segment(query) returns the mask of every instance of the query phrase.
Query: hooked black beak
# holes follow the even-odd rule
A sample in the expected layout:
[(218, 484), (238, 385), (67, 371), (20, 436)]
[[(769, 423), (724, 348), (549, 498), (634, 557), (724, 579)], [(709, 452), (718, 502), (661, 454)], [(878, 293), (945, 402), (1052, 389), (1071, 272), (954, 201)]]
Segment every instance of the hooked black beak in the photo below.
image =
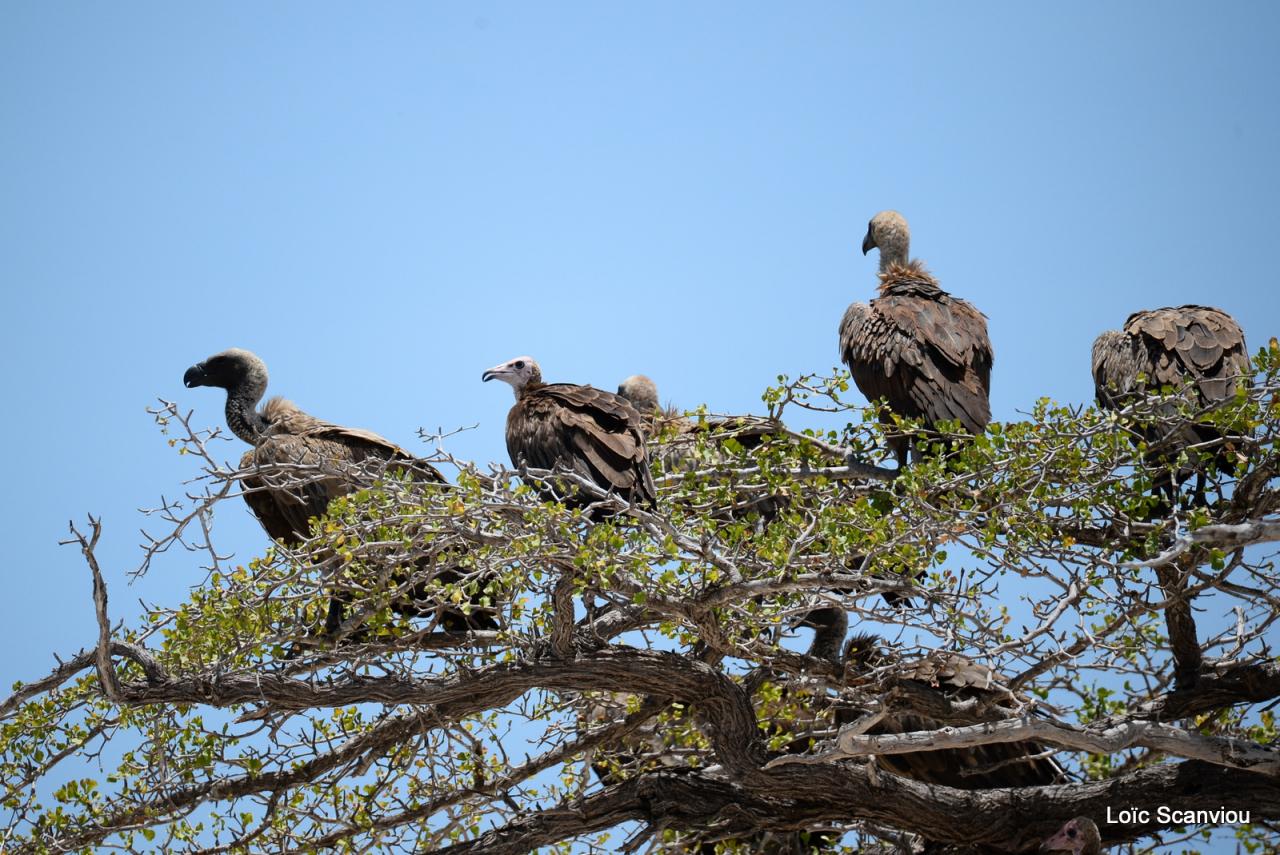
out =
[(861, 245), (862, 253), (865, 256), (869, 251), (871, 249), (877, 247), (872, 228), (869, 227)]
[(486, 382), (495, 378), (499, 376), (495, 370), (490, 369), (485, 371), (482, 375), (482, 382)]
[(188, 388), (193, 388), (197, 386), (206, 385), (205, 380), (205, 372), (204, 363), (199, 363), (188, 368), (184, 374), (183, 379), (184, 385)]

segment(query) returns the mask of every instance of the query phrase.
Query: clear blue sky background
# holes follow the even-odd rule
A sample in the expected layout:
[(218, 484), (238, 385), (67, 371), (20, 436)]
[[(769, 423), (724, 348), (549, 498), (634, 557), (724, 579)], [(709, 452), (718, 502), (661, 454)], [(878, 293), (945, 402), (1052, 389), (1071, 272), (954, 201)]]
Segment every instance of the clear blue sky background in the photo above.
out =
[[(1135, 309), (1190, 302), (1219, 305), (1238, 317), (1254, 349), (1280, 330), (1273, 252), (1280, 226), (1280, 6), (1273, 3), (912, 4), (818, 3), (79, 4), (9, 3), (0, 6), (0, 286), (3, 314), (4, 586), (0, 684), (33, 677), (94, 638), (89, 576), (77, 551), (55, 545), (70, 518), (104, 515), (103, 556), (116, 617), (135, 617), (138, 597), (174, 605), (204, 576), (188, 556), (173, 556), (129, 588), (123, 574), (137, 559), (139, 508), (178, 493), (193, 464), (167, 447), (143, 409), (160, 395), (196, 409), (198, 424), (222, 424), (222, 394), (180, 384), (185, 367), (227, 346), (251, 347), (269, 363), (273, 391), (324, 418), (376, 430), (412, 448), (417, 427), (479, 427), (449, 440), (449, 451), (476, 461), (505, 460), (502, 431), (510, 391), (480, 382), (481, 370), (518, 354), (535, 354), (548, 378), (612, 387), (628, 373), (648, 372), (673, 403), (737, 412), (760, 411), (759, 393), (778, 375), (828, 369), (836, 363), (836, 326), (847, 302), (873, 295), (875, 262), (857, 251), (870, 214), (895, 207), (913, 224), (914, 248), (948, 288), (986, 311), (996, 351), (992, 410), (1009, 420), (1043, 394), (1068, 403), (1090, 400), (1089, 343)], [(245, 509), (229, 504), (218, 521), (222, 546), (247, 561), (266, 541)]]

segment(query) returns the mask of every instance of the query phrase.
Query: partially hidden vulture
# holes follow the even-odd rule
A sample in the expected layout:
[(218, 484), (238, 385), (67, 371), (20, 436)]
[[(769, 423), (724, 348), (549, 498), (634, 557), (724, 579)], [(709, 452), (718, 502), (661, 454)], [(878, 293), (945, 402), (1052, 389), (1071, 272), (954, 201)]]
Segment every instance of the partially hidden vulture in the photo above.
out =
[[(878, 636), (858, 633), (849, 639), (843, 656), (846, 686), (863, 686), (894, 700), (880, 710), (864, 733), (887, 734), (938, 730), (945, 726), (973, 725), (1021, 715), (1026, 701), (1005, 686), (1005, 678), (994, 670), (957, 653), (939, 652), (914, 660), (881, 651)], [(995, 743), (967, 748), (949, 748), (878, 756), (876, 761), (891, 772), (926, 783), (966, 789), (1042, 786), (1065, 781), (1063, 769), (1048, 755), (1046, 747), (1034, 741)], [(834, 716), (840, 726), (866, 719), (864, 710), (838, 706)]]
[(1096, 823), (1088, 817), (1080, 816), (1068, 821), (1051, 837), (1043, 842), (1039, 851), (1046, 853), (1070, 853), (1070, 855), (1100, 855), (1102, 849), (1100, 832)]
[[(331, 501), (370, 484), (374, 478), (360, 479), (359, 466), (387, 462), (422, 482), (443, 484), (446, 480), (437, 469), (372, 431), (336, 425), (311, 416), (286, 399), (277, 396), (256, 410), (269, 382), (265, 362), (248, 350), (231, 348), (186, 369), (183, 380), (186, 387), (207, 386), (223, 388), (227, 394), (225, 412), (228, 429), (252, 447), (239, 461), (245, 488), (244, 499), (270, 537), (294, 547), (310, 536), (310, 519), (324, 515)], [(473, 611), (470, 617), (450, 609), (440, 611), (442, 625), (449, 629), (497, 627), (492, 614), (484, 608)], [(332, 633), (342, 622), (342, 604), (336, 597), (331, 603), (325, 631)], [(402, 603), (393, 605), (402, 614), (416, 615), (435, 612)], [(457, 581), (456, 571), (449, 569), (436, 576), (442, 582)], [(289, 466), (309, 469), (291, 475)]]
[[(648, 464), (644, 419), (624, 397), (588, 386), (565, 383), (544, 384), (538, 362), (525, 355), (508, 361), (483, 372), (482, 381), (498, 379), (511, 385), (517, 400), (507, 415), (506, 442), (512, 466), (572, 473), (634, 505), (653, 506), (656, 492)], [(569, 483), (560, 488), (554, 481), (535, 484), (545, 500), (563, 502), (567, 507), (584, 508), (599, 501), (599, 497), (580, 492)]]
[[(966, 433), (980, 433), (990, 420), (989, 392), (993, 353), (984, 315), (971, 304), (942, 290), (920, 261), (909, 259), (909, 230), (906, 220), (895, 211), (882, 211), (872, 218), (862, 245), (864, 256), (871, 248), (879, 248), (879, 296), (867, 303), (855, 302), (848, 307), (839, 327), (840, 354), (860, 391), (871, 401), (885, 400), (888, 412), (881, 412), (882, 422), (891, 422), (890, 414), (921, 420), (930, 427), (941, 421), (957, 421)], [(906, 465), (910, 438), (898, 436), (889, 440), (900, 467)]]
[[(1238, 383), (1251, 377), (1251, 368), (1243, 332), (1232, 316), (1217, 308), (1193, 305), (1138, 311), (1129, 316), (1121, 330), (1108, 330), (1099, 335), (1092, 346), (1092, 369), (1098, 406), (1116, 411), (1166, 387), (1191, 393), (1193, 400), (1202, 410), (1232, 399)], [(1143, 438), (1150, 446), (1164, 446), (1167, 452), (1158, 458), (1175, 458), (1182, 449), (1192, 445), (1222, 441), (1222, 431), (1210, 424), (1190, 424), (1167, 435), (1153, 429)], [(1213, 452), (1217, 469), (1230, 474), (1234, 472), (1234, 459), (1228, 448), (1220, 447)], [(1196, 497), (1203, 504), (1204, 469), (1197, 468)], [(1167, 477), (1156, 487), (1172, 497), (1173, 486)], [(1179, 483), (1191, 475), (1188, 471), (1178, 475)]]
[(744, 449), (751, 449), (760, 445), (768, 435), (778, 432), (776, 423), (766, 418), (755, 416), (713, 416), (689, 417), (672, 405), (660, 405), (657, 387), (652, 379), (644, 375), (632, 375), (619, 384), (617, 394), (630, 402), (644, 420), (646, 431), (650, 438), (661, 433), (670, 432), (668, 444), (674, 447), (663, 457), (664, 469), (684, 468), (697, 463), (692, 447), (698, 435), (704, 435), (720, 440), (732, 438)]

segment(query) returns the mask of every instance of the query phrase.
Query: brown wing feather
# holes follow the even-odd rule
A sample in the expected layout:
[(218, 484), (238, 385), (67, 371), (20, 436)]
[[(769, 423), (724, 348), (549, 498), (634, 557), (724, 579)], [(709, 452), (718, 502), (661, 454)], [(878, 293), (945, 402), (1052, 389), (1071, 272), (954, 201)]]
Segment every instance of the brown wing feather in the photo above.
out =
[(591, 387), (566, 384), (555, 384), (537, 388), (524, 394), (508, 414), (507, 445), (513, 464), (545, 469), (566, 469), (590, 479), (603, 489), (616, 491), (630, 501), (653, 502), (655, 492), (647, 461), (643, 419), (623, 397)]
[[(1005, 687), (1003, 678), (994, 670), (958, 654), (944, 653), (919, 660), (892, 662), (880, 650), (876, 636), (860, 635), (852, 637), (846, 645), (846, 664), (852, 676), (891, 666), (877, 684), (891, 690), (896, 686), (906, 697), (920, 699), (933, 697), (951, 708), (976, 710), (971, 720), (949, 719), (945, 722), (917, 712), (892, 712), (868, 731), (872, 735), (937, 730), (945, 725), (976, 724), (1013, 713), (1021, 702)], [(1063, 780), (1062, 768), (1050, 758), (1034, 756), (1044, 752), (1044, 746), (1033, 742), (991, 744), (967, 749), (943, 749), (882, 756), (879, 762), (898, 774), (928, 783), (967, 789), (1048, 785)], [(837, 722), (844, 724), (860, 718), (861, 710), (837, 710)]]
[(1219, 309), (1194, 305), (1135, 312), (1126, 322), (1124, 331), (1139, 342), (1146, 361), (1141, 367), (1151, 384), (1177, 387), (1194, 380), (1202, 403), (1208, 405), (1226, 400), (1234, 391), (1236, 379), (1251, 374), (1243, 331), (1231, 316)]
[(969, 432), (980, 432), (990, 420), (989, 391), (993, 355), (984, 316), (971, 305), (944, 292), (920, 268), (896, 268), (886, 277), (881, 296), (866, 304), (851, 304), (841, 324), (841, 354), (861, 392), (870, 399), (884, 398), (894, 413), (932, 423), (955, 419)]
[[(333, 499), (351, 492), (362, 485), (334, 470), (335, 465), (356, 464), (369, 460), (404, 460), (416, 479), (443, 483), (444, 477), (431, 465), (415, 459), (398, 446), (372, 432), (342, 427), (313, 417), (283, 398), (274, 398), (263, 407), (262, 414), (268, 424), (265, 436), (241, 461), (241, 470), (260, 469), (263, 473), (245, 476), (245, 501), (271, 537), (295, 544), (308, 536), (310, 519), (324, 514)], [(316, 467), (321, 472), (291, 474), (288, 466)]]
[[(296, 545), (306, 533), (299, 534), (290, 519), (290, 515), (280, 508), (274, 491), (269, 489), (261, 477), (255, 474), (246, 474), (241, 480), (245, 491), (242, 495), (247, 505), (271, 538), (282, 541), (290, 545)], [(243, 455), (240, 462), (240, 470), (248, 472), (255, 468), (255, 452), (251, 449)]]

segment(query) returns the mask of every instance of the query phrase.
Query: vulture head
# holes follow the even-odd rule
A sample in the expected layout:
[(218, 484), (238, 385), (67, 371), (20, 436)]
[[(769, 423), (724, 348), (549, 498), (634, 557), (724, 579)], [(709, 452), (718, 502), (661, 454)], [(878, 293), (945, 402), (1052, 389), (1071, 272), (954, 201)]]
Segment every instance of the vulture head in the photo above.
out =
[(495, 379), (505, 382), (511, 385), (517, 398), (521, 396), (524, 390), (531, 384), (537, 385), (541, 383), (542, 378), (540, 368), (535, 360), (529, 356), (520, 356), (485, 371), (482, 376), (482, 381), (487, 381)]
[(1041, 853), (1071, 853), (1071, 855), (1097, 855), (1101, 850), (1101, 838), (1099, 830), (1095, 822), (1087, 817), (1080, 816), (1070, 820), (1052, 837), (1045, 841), (1040, 848)]
[(192, 366), (184, 372), (183, 383), (188, 388), (199, 386), (212, 386), (243, 393), (255, 393), (259, 398), (267, 386), (268, 374), (264, 362), (250, 351), (238, 348), (231, 348)]
[(645, 375), (632, 375), (619, 384), (617, 394), (622, 397), (627, 399), (640, 414), (647, 417), (660, 409), (658, 393), (655, 382)]
[(908, 259), (910, 236), (908, 224), (904, 217), (897, 212), (892, 210), (879, 212), (870, 220), (867, 232), (862, 243), (862, 251), (865, 256), (872, 248), (880, 249), (880, 270), (887, 270), (891, 264), (907, 265)]

